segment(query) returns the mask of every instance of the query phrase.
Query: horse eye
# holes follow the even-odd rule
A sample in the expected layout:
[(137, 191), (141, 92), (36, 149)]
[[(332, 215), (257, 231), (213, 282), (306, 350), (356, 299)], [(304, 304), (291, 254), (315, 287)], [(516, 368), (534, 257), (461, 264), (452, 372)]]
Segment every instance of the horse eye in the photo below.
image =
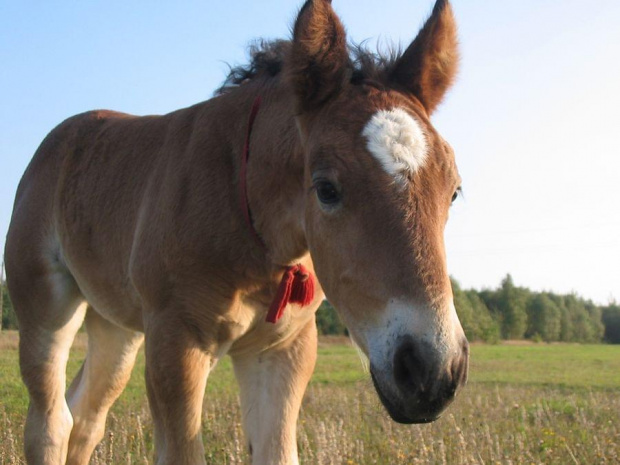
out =
[(458, 198), (459, 194), (459, 190), (461, 189), (457, 189), (454, 193), (451, 200), (451, 203), (455, 203), (453, 202)]
[(340, 200), (340, 195), (338, 191), (334, 185), (330, 181), (322, 180), (317, 182), (315, 186), (317, 197), (321, 203), (331, 206), (337, 204)]

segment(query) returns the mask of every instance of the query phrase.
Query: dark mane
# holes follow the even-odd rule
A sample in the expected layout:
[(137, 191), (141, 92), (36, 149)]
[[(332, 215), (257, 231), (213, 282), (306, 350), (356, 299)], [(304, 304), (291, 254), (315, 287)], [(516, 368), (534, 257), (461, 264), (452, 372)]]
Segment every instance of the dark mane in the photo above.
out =
[[(274, 77), (282, 71), (283, 65), (290, 48), (291, 42), (286, 40), (260, 40), (248, 47), (250, 60), (249, 64), (232, 67), (222, 86), (215, 91), (215, 95), (224, 94), (258, 76), (265, 76)], [(398, 47), (387, 47), (385, 51), (376, 52), (369, 50), (365, 43), (360, 44), (353, 44), (349, 46), (349, 54), (350, 80), (351, 84), (368, 84), (377, 87), (387, 87), (387, 75), (395, 62), (402, 54)]]

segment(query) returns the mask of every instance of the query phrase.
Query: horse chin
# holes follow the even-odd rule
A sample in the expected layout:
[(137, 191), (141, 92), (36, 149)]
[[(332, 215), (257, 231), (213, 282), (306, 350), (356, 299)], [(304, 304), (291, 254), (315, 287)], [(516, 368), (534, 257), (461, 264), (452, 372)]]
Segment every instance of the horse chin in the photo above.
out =
[(434, 414), (419, 415), (417, 414), (409, 415), (406, 408), (399, 401), (395, 402), (386, 395), (380, 385), (371, 367), (370, 372), (374, 387), (381, 402), (392, 419), (396, 422), (402, 424), (424, 424), (433, 422), (437, 420), (441, 417), (441, 412)]

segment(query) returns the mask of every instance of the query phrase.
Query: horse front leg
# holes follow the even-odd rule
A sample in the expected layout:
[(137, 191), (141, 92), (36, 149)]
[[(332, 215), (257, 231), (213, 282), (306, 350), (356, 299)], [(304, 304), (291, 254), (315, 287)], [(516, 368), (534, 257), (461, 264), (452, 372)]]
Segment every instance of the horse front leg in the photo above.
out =
[(317, 332), (314, 317), (295, 337), (278, 346), (262, 352), (234, 354), (233, 359), (235, 373), (240, 386), (241, 404), (243, 415), (243, 425), (253, 465), (295, 465), (299, 463), (298, 459), (296, 437), (296, 424), (303, 396), (315, 366), (317, 354)]
[(151, 318), (146, 328), (146, 379), (147, 391), (155, 429), (155, 447), (156, 465), (195, 465), (206, 464), (201, 429), (201, 413), (207, 378), (213, 357), (204, 348), (204, 344), (196, 336), (196, 334), (181, 318), (171, 317)]

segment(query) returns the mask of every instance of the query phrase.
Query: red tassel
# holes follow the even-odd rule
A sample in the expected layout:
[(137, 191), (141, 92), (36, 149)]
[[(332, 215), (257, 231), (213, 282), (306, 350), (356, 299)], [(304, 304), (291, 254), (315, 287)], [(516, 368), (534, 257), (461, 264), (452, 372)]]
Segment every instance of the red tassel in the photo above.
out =
[(294, 278), (294, 271), (293, 267), (287, 267), (283, 275), (275, 297), (269, 309), (266, 321), (272, 323), (276, 323), (281, 317), (290, 299), (291, 291)]
[(266, 321), (272, 323), (276, 323), (282, 316), (285, 309), (289, 302), (301, 304), (303, 306), (310, 304), (314, 298), (314, 282), (312, 274), (301, 264), (286, 267), (280, 283), (275, 297), (269, 309), (267, 316)]
[(295, 277), (293, 283), (291, 293), (290, 302), (301, 304), (302, 307), (308, 305), (314, 300), (314, 281), (312, 275), (302, 264), (297, 265), (298, 269), (295, 273)]

